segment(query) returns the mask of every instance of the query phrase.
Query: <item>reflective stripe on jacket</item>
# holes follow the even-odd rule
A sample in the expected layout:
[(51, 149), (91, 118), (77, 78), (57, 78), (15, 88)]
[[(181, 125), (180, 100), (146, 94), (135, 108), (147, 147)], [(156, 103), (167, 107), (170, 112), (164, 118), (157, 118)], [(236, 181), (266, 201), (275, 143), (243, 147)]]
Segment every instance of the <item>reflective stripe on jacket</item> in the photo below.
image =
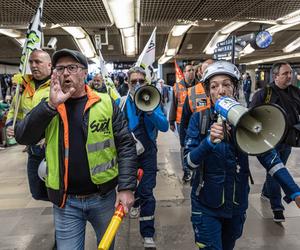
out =
[(201, 82), (198, 82), (196, 85), (190, 88), (188, 88), (188, 94), (190, 110), (193, 112), (199, 112), (208, 108), (210, 108), (210, 98), (206, 95), (205, 91)]

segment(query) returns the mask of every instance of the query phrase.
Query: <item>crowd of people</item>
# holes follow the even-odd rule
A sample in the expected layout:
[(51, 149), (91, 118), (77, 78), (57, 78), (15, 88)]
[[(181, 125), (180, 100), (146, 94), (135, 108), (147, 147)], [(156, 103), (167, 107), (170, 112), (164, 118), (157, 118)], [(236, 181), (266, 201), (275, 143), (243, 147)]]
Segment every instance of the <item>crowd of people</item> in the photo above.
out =
[[(27, 171), (31, 195), (34, 199), (52, 202), (55, 228), (55, 248), (64, 250), (71, 249), (84, 249), (86, 222), (92, 223), (98, 245), (116, 208), (120, 203), (132, 219), (139, 218), (139, 228), (145, 249), (155, 249), (155, 214), (156, 200), (153, 192), (156, 185), (157, 169), (157, 139), (158, 131), (165, 132), (169, 129), (178, 132), (180, 144), (183, 183), (191, 182), (191, 219), (195, 235), (195, 242), (199, 249), (208, 249), (229, 250), (234, 248), (236, 240), (242, 235), (248, 204), (250, 169), (248, 155), (237, 146), (234, 135), (234, 127), (224, 119), (220, 124), (215, 108), (218, 99), (225, 96), (237, 100), (239, 86), (241, 75), (237, 67), (230, 62), (207, 60), (196, 66), (188, 64), (183, 68), (184, 78), (171, 88), (165, 84), (163, 79), (159, 79), (155, 85), (161, 96), (161, 102), (151, 110), (143, 110), (136, 102), (134, 97), (138, 90), (148, 85), (145, 70), (139, 66), (134, 66), (127, 72), (127, 76), (120, 74), (112, 80), (120, 96), (116, 99), (112, 97), (104, 78), (100, 73), (96, 73), (90, 81), (86, 81), (88, 73), (88, 62), (86, 57), (77, 50), (63, 49), (54, 53), (52, 58), (43, 50), (36, 50), (31, 53), (29, 63), (32, 74), (24, 76), (19, 83), (22, 87), (19, 105), (14, 96), (6, 121), (6, 132), (8, 137), (15, 137), (18, 143), (28, 146)], [(285, 193), (284, 199), (287, 203), (294, 201), (300, 208), (300, 189), (293, 179), (285, 165), (293, 147), (300, 146), (299, 118), (300, 106), (299, 89), (291, 85), (292, 70), (288, 62), (281, 62), (273, 65), (272, 71), (274, 82), (257, 92), (250, 103), (251, 79), (247, 73), (243, 78), (243, 90), (247, 107), (252, 107), (266, 103), (278, 104), (287, 114), (287, 132), (283, 141), (270, 151), (256, 156), (266, 171), (266, 179), (261, 196), (270, 200), (275, 222), (285, 221), (281, 198), (281, 187)], [(47, 169), (44, 181), (38, 177), (38, 167), (45, 157)], [(143, 170), (143, 176), (138, 185), (136, 179), (138, 166)], [(114, 242), (109, 249), (114, 249)], [(170, 102), (170, 108), (165, 107)]]

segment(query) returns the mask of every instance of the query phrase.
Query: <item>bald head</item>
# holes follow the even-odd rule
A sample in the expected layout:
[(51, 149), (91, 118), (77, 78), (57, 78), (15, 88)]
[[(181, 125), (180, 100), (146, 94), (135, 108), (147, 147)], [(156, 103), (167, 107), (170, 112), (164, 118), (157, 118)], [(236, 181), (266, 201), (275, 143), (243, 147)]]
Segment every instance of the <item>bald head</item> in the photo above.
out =
[(34, 79), (39, 80), (43, 80), (47, 78), (51, 75), (51, 69), (52, 65), (51, 63), (51, 59), (50, 55), (46, 52), (42, 50), (34, 50), (30, 55), (29, 59), (29, 63), (32, 75)]
[(215, 62), (211, 59), (208, 59), (202, 63), (201, 67), (202, 75), (206, 69), (210, 64), (214, 63)]

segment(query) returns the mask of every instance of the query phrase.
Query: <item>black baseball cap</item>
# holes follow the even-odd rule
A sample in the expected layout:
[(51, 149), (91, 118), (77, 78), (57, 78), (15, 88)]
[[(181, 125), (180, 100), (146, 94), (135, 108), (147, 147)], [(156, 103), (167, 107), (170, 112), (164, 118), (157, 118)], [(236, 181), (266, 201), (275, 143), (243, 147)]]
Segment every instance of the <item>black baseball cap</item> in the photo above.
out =
[(55, 67), (58, 60), (62, 57), (69, 56), (73, 58), (78, 62), (84, 66), (86, 68), (88, 68), (88, 63), (87, 59), (83, 54), (78, 51), (67, 49), (62, 49), (60, 50), (55, 52), (52, 57), (52, 61), (53, 67)]

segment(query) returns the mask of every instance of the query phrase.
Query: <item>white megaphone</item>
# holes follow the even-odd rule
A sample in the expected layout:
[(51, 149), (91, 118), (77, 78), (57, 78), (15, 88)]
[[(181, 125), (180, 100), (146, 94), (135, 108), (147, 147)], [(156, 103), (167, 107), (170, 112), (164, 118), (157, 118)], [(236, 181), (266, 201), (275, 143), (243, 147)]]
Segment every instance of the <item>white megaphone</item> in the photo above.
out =
[(134, 98), (134, 102), (137, 108), (141, 110), (141, 111), (148, 112), (153, 111), (159, 104), (160, 106), (161, 99), (161, 95), (158, 89), (155, 87), (151, 85), (147, 85), (139, 88), (135, 91)]
[(214, 110), (235, 127), (235, 140), (239, 148), (244, 152), (250, 155), (256, 155), (264, 153), (273, 148), (280, 142), (285, 134), (286, 128), (286, 117), (284, 111), (279, 106), (272, 104), (264, 104), (248, 109), (235, 100), (229, 97), (221, 97), (216, 102)]

